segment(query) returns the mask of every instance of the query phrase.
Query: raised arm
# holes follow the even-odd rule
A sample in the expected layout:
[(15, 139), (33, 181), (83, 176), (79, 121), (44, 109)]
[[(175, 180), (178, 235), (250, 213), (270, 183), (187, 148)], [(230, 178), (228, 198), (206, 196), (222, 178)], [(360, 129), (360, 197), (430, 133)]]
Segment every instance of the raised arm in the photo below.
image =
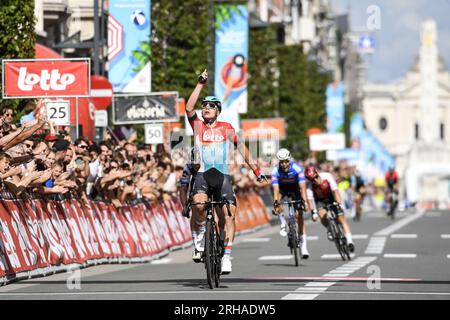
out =
[(208, 77), (206, 68), (201, 77), (206, 80), (201, 82), (200, 81), (198, 82), (194, 90), (191, 94), (186, 105), (186, 113), (188, 117), (190, 117), (194, 116), (195, 112), (195, 106), (202, 90), (206, 83)]

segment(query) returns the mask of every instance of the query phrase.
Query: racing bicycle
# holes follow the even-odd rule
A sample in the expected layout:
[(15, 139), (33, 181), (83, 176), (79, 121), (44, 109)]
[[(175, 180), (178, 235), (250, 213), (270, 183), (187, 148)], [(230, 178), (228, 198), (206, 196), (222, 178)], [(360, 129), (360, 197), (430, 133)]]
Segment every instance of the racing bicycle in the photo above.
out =
[(337, 212), (343, 209), (336, 203), (325, 206), (327, 213), (327, 217), (329, 228), (330, 233), (331, 232), (332, 236), (339, 254), (344, 261), (351, 260), (350, 251), (348, 247), (347, 240), (345, 236), (341, 225), (337, 220)]
[(295, 215), (296, 209), (295, 211), (296, 205), (300, 204), (301, 211), (304, 211), (304, 204), (303, 200), (289, 200), (291, 201), (286, 201), (279, 203), (279, 205), (283, 204), (288, 206), (288, 211), (289, 213), (287, 223), (288, 221), (288, 247), (290, 248), (290, 252), (294, 255), (295, 262), (295, 266), (299, 266), (299, 261), (302, 256), (300, 245), (298, 237), (298, 227), (297, 220)]
[(220, 235), (220, 231), (218, 225), (215, 220), (216, 213), (215, 206), (223, 207), (225, 204), (229, 215), (231, 214), (230, 202), (226, 200), (216, 201), (212, 199), (204, 202), (191, 202), (190, 205), (205, 205), (206, 214), (205, 248), (202, 259), (204, 263), (206, 271), (208, 286), (212, 289), (220, 286), (221, 264), (221, 260), (224, 254), (224, 242)]

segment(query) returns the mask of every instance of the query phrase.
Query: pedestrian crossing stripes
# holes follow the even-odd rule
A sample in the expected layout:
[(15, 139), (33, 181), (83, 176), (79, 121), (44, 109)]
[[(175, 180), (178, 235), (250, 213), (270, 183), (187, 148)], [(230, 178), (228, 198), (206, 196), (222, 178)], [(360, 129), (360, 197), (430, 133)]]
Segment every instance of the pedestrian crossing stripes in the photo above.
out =
[(365, 252), (365, 254), (380, 254), (383, 252), (386, 242), (386, 237), (372, 237), (370, 240), (369, 244)]
[[(300, 293), (291, 293), (283, 297), (282, 296), (282, 300), (312, 300), (319, 296), (319, 294), (324, 293), (332, 286), (337, 282), (313, 282), (306, 283), (304, 286), (297, 289), (295, 291)], [(344, 278), (348, 277), (351, 273), (355, 272), (365, 266), (376, 260), (376, 257), (360, 257), (346, 264), (325, 274), (321, 277), (328, 277), (333, 279)], [(328, 256), (337, 256), (335, 255), (325, 255)]]

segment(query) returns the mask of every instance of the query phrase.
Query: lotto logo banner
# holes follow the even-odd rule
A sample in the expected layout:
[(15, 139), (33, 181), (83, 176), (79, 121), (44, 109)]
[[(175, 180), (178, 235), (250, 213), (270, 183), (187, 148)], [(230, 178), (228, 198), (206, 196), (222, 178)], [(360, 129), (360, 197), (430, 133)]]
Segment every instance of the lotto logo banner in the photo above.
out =
[(34, 60), (3, 60), (3, 98), (60, 97), (86, 97), (90, 95), (90, 66), (89, 59), (75, 60), (41, 60), (38, 59)]

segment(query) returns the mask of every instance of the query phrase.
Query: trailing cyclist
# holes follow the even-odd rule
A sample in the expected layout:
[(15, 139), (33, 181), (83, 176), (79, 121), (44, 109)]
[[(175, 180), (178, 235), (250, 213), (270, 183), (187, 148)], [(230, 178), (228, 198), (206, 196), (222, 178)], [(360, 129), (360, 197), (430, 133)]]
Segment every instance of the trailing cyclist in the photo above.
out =
[[(280, 217), (281, 225), (280, 234), (285, 237), (287, 234), (286, 228), (287, 226), (286, 219), (283, 213), (282, 205), (279, 204), (282, 198), (287, 197), (293, 200), (303, 200), (306, 205), (306, 198), (307, 200), (306, 189), (306, 182), (303, 169), (299, 164), (292, 160), (289, 150), (283, 148), (278, 151), (276, 156), (279, 162), (279, 164), (273, 168), (272, 175), (272, 184), (274, 195), (274, 212)], [(298, 202), (295, 207), (297, 213), (298, 229), (298, 237), (303, 259), (308, 259), (309, 253), (307, 249), (306, 230), (303, 217), (303, 208)]]
[(319, 215), (322, 225), (327, 229), (327, 236), (330, 241), (334, 241), (330, 230), (328, 224), (326, 207), (335, 203), (337, 203), (338, 209), (336, 213), (338, 222), (342, 226), (350, 252), (354, 252), (355, 248), (352, 238), (351, 231), (344, 214), (341, 203), (342, 203), (339, 191), (335, 180), (331, 174), (326, 172), (318, 173), (314, 166), (310, 166), (306, 168), (305, 176), (308, 181), (307, 188), (312, 191), (310, 192), (311, 197), (308, 198), (308, 203), (310, 208), (317, 208), (312, 210), (312, 217), (313, 221), (316, 221)]
[(361, 219), (362, 209), (362, 205), (366, 191), (365, 190), (365, 183), (361, 173), (359, 170), (356, 170), (354, 174), (352, 175), (351, 180), (351, 185), (354, 195), (354, 202), (353, 206), (352, 215), (354, 221), (358, 221)]
[[(225, 204), (218, 212), (219, 227), (223, 237), (224, 245), (224, 253), (221, 264), (222, 274), (228, 274), (232, 272), (231, 254), (235, 233), (236, 200), (232, 186), (232, 179), (229, 173), (228, 162), (234, 154), (233, 146), (239, 150), (259, 181), (265, 179), (258, 167), (255, 165), (245, 144), (239, 142), (234, 129), (230, 123), (217, 121), (218, 116), (222, 110), (222, 105), (219, 99), (213, 96), (207, 96), (201, 103), (202, 120), (196, 115), (195, 106), (208, 77), (206, 69), (198, 79), (197, 84), (186, 105), (186, 113), (194, 134), (195, 146), (199, 149), (200, 166), (193, 187), (193, 201), (197, 203), (207, 201), (210, 194), (214, 196), (215, 200), (226, 200), (230, 205), (230, 211)], [(194, 205), (193, 209), (194, 215), (201, 221), (206, 221), (205, 205)]]
[(196, 148), (192, 148), (190, 154), (190, 160), (188, 164), (186, 162), (180, 182), (180, 200), (183, 207), (182, 215), (187, 218), (190, 218), (190, 226), (192, 234), (194, 247), (192, 255), (192, 259), (197, 263), (201, 262), (201, 255), (204, 249), (205, 221), (200, 218), (197, 214), (193, 213), (191, 218), (190, 215), (190, 204), (192, 201), (193, 191), (193, 187), (198, 170), (199, 171), (200, 167), (198, 151)]
[(390, 167), (388, 171), (385, 175), (386, 191), (385, 193), (386, 197), (386, 202), (388, 205), (388, 215), (392, 216), (393, 218), (395, 210), (398, 203), (397, 196), (398, 198), (399, 182), (399, 177), (394, 167)]

